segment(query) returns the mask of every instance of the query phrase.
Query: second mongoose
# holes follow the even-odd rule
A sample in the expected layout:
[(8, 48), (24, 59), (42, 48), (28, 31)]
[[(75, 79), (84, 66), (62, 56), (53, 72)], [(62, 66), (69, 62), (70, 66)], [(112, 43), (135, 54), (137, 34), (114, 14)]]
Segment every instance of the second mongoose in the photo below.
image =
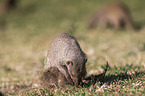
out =
[(124, 3), (120, 2), (115, 2), (110, 4), (109, 4), (105, 7), (104, 7), (99, 10), (90, 18), (88, 26), (89, 29), (95, 27), (96, 25), (101, 28), (105, 28), (109, 26), (107, 25), (111, 25), (113, 28), (118, 29), (124, 27), (125, 27), (132, 30), (133, 28), (134, 30), (134, 25), (132, 19), (129, 9)]

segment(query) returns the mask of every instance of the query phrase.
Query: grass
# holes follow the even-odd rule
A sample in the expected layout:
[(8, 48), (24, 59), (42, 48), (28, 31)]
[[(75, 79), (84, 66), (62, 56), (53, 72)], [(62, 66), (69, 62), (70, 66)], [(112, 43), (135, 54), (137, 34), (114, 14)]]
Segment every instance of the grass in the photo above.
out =
[[(143, 25), (142, 29), (138, 30), (137, 32), (133, 32), (128, 30), (116, 30), (110, 29), (102, 30), (96, 29), (91, 31), (86, 29), (88, 19), (95, 10), (114, 0), (102, 0), (104, 1), (88, 0), (85, 1), (81, 0), (75, 0), (71, 1), (65, 0), (50, 0), (41, 2), (37, 0), (19, 0), (19, 5), (17, 9), (9, 13), (2, 15), (0, 19), (4, 22), (3, 26), (0, 30), (0, 91), (6, 95), (71, 95), (143, 95), (145, 90), (145, 70), (144, 72), (145, 64), (145, 40), (144, 38), (145, 34), (145, 30), (144, 26), (145, 22), (144, 4), (144, 0), (139, 1), (135, 0), (129, 1), (125, 0), (121, 0), (128, 5), (131, 11), (134, 21), (139, 24)], [(64, 89), (62, 90), (56, 89), (49, 91), (39, 87), (37, 87), (37, 80), (39, 76), (43, 71), (44, 63), (43, 65), (44, 58), (49, 47), (50, 43), (54, 37), (58, 34), (64, 32), (72, 34), (78, 41), (81, 47), (88, 57), (87, 68), (88, 76), (92, 75), (94, 79), (90, 85), (86, 87), (73, 87), (69, 89)], [(103, 68), (106, 64), (106, 56), (108, 57), (110, 68), (104, 77), (99, 78), (99, 76), (104, 70)]]

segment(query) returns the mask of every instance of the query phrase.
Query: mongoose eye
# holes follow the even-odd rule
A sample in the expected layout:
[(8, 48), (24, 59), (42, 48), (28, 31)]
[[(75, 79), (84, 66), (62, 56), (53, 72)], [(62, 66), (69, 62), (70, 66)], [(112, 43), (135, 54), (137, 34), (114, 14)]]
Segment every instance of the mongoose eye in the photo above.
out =
[(69, 61), (66, 61), (66, 64), (69, 65), (73, 65), (73, 62)]

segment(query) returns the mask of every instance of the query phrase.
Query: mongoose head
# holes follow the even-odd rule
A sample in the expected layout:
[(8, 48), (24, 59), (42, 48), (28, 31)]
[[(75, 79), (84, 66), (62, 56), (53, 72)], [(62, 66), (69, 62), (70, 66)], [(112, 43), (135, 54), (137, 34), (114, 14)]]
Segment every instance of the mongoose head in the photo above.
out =
[(86, 74), (86, 66), (87, 58), (83, 58), (82, 61), (81, 63), (80, 61), (79, 59), (79, 63), (80, 63), (82, 64), (78, 64), (78, 61), (77, 60), (67, 61), (65, 63), (68, 70), (68, 72), (70, 75), (75, 85), (78, 85), (76, 86), (80, 85), (80, 84), (82, 80), (82, 78), (83, 80)]

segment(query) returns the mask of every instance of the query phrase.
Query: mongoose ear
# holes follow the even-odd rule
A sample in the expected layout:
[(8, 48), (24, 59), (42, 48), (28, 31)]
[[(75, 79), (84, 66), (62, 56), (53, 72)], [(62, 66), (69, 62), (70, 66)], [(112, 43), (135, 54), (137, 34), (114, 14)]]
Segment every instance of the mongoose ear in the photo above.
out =
[(71, 61), (66, 61), (66, 65), (73, 65), (73, 62)]

